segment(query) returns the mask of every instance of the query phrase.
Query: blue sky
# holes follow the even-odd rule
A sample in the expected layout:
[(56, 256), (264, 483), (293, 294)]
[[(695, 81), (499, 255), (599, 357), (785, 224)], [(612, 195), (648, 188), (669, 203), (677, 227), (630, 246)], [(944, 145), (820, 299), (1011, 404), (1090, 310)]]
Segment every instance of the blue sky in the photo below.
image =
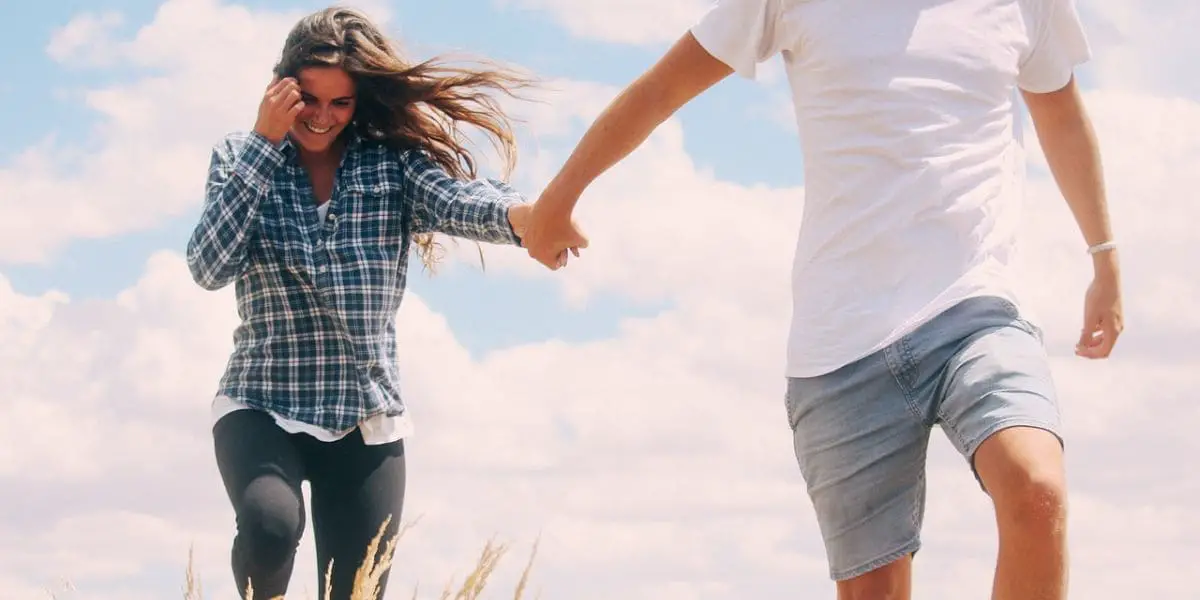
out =
[[(403, 43), (439, 51), (461, 51), (525, 65), (547, 78), (557, 77), (623, 86), (647, 68), (667, 47), (660, 42), (635, 46), (574, 38), (547, 15), (486, 1), (420, 2), (407, 0), (390, 3), (393, 14), (388, 31)], [(124, 17), (116, 35), (123, 40), (152, 19), (159, 3), (145, 0), (72, 1), (31, 4), (20, 20), (4, 19), (0, 33), (28, 52), (28, 59), (17, 62), (15, 81), (23, 82), (18, 92), (11, 84), (0, 97), (0, 107), (8, 114), (24, 114), (0, 143), (0, 160), (11, 159), (16, 153), (51, 136), (60, 143), (86, 147), (96, 142), (90, 132), (98, 116), (75, 99), (80, 87), (131, 80), (145, 74), (126, 68), (83, 68), (60, 65), (43, 52), (53, 33), (79, 12), (118, 12)], [(433, 280), (418, 274), (410, 280), (411, 287), (444, 313), (474, 353), (516, 342), (555, 336), (573, 342), (609, 334), (620, 317), (651, 314), (664, 305), (632, 302), (612, 294), (600, 294), (582, 313), (562, 307), (551, 281), (497, 281), (474, 269), (456, 269)], [(711, 170), (718, 178), (742, 184), (798, 185), (802, 182), (800, 149), (790, 130), (764, 113), (785, 89), (732, 78), (682, 109), (678, 116), (687, 129), (686, 149), (701, 169)], [(194, 211), (150, 229), (116, 237), (72, 241), (48, 264), (0, 264), (17, 292), (33, 295), (53, 288), (78, 298), (107, 298), (135, 282), (151, 252), (164, 248), (181, 249), (197, 215), (201, 191), (198, 179)], [(303, 10), (323, 6), (312, 2), (251, 1), (244, 4), (252, 8)], [(533, 196), (539, 190), (522, 190)]]

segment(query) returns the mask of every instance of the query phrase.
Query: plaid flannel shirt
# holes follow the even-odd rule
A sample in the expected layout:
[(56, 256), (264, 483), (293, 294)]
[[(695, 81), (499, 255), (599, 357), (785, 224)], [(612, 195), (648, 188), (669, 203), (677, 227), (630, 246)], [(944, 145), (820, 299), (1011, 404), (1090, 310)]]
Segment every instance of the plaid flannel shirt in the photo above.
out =
[(404, 411), (395, 356), (395, 319), (404, 293), (412, 236), (426, 231), (490, 243), (516, 245), (520, 243), (509, 222), (506, 208), (525, 199), (506, 184), (493, 180), (456, 181), (420, 150), (398, 150), (352, 135), (348, 143), (326, 219), (319, 223), (312, 187), (289, 140), (277, 147), (256, 133), (234, 133), (213, 148), (201, 218), (187, 245), (187, 261), (194, 280), (203, 288), (216, 291), (234, 281), (240, 322), (233, 335), (234, 348), (217, 391), (251, 407), (334, 431), (345, 431), (376, 414), (400, 415)]

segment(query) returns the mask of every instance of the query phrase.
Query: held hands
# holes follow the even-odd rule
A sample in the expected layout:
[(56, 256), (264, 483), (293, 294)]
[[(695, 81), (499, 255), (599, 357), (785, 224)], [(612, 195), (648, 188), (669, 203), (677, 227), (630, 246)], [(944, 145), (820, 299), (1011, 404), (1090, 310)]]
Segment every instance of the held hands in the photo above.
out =
[(257, 119), (254, 130), (275, 145), (280, 144), (293, 125), (297, 116), (304, 107), (301, 97), (300, 87), (296, 79), (290, 77), (281, 79), (276, 77), (266, 89), (259, 107)]
[(522, 239), (522, 246), (527, 249), (530, 256), (551, 270), (556, 270), (567, 265), (569, 255), (568, 251), (578, 257), (580, 248), (588, 248), (588, 241), (571, 218), (569, 209), (560, 208), (549, 202), (544, 196), (530, 206), (525, 219), (523, 233), (517, 233)]
[[(525, 242), (527, 235), (527, 226), (534, 204), (518, 204), (509, 208), (508, 213), (509, 222), (516, 236), (521, 239), (522, 246), (525, 246)], [(559, 254), (557, 262), (558, 267), (566, 266), (568, 254), (564, 251)], [(578, 248), (573, 247), (571, 250), (578, 258), (579, 255)]]
[(1123, 314), (1119, 276), (1114, 258), (1106, 256), (1097, 258), (1096, 273), (1085, 295), (1083, 328), (1075, 351), (1077, 356), (1092, 359), (1103, 359), (1108, 357), (1123, 329)]

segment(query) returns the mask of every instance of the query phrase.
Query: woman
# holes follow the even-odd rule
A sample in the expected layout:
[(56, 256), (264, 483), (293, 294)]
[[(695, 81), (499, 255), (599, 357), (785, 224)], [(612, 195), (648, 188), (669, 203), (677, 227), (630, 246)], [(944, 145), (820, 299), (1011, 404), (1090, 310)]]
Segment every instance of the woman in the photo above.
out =
[[(495, 137), (511, 171), (516, 149), (507, 120), (487, 91), (510, 92), (528, 82), (506, 71), (447, 68), (433, 62), (406, 64), (363, 14), (344, 8), (331, 8), (303, 18), (291, 31), (251, 132), (229, 134), (213, 151), (202, 215), (186, 249), (194, 281), (212, 291), (235, 282), (240, 324), (234, 333), (235, 346), (213, 405), (215, 455), (237, 521), (231, 564), (240, 591), (252, 585), (255, 599), (284, 595), (306, 519), (300, 483), (308, 479), (321, 589), (332, 591), (329, 600), (346, 600), (360, 565), (371, 542), (387, 522), (381, 549), (397, 533), (405, 487), (404, 437), (410, 427), (398, 389), (394, 321), (405, 287), (410, 243), (416, 243), (427, 265), (432, 264), (433, 232), (484, 242), (517, 245), (527, 211), (523, 197), (502, 182), (475, 178), (475, 161), (459, 141), (458, 122), (476, 126)], [(385, 569), (378, 588), (381, 598), (388, 578)]]

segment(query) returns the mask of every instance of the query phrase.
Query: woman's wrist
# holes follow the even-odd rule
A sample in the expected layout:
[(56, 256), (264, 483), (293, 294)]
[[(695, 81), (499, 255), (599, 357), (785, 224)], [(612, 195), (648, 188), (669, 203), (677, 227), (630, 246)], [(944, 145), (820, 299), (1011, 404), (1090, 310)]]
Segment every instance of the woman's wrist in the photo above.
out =
[(518, 238), (523, 238), (525, 233), (532, 205), (528, 203), (521, 203), (508, 206), (507, 216), (511, 227)]

